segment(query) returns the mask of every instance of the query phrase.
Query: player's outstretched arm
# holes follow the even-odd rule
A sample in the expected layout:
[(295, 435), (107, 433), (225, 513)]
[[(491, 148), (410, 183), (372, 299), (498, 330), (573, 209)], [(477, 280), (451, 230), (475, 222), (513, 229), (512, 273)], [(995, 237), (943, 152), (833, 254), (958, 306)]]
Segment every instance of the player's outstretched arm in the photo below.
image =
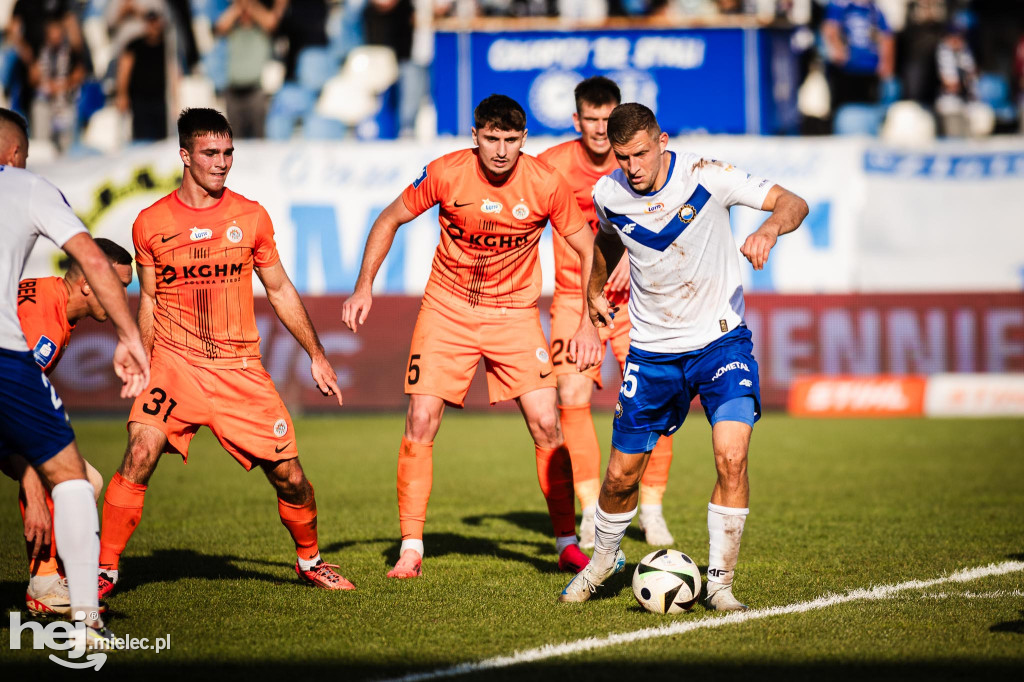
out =
[(599, 230), (595, 242), (593, 267), (585, 294), (589, 305), (589, 312), (591, 320), (596, 327), (605, 327), (614, 328), (613, 316), (617, 308), (610, 306), (605, 296), (604, 291), (608, 278), (609, 268), (616, 269), (622, 261), (622, 256), (625, 250), (621, 241), (613, 235)]
[(20, 484), (19, 496), (24, 506), (24, 537), (31, 549), (30, 553), (32, 560), (37, 557), (42, 547), (50, 544), (52, 521), (46, 501), (46, 490), (37, 472), (22, 456), (16, 454), (0, 459), (0, 471)]
[(283, 324), (309, 355), (311, 362), (311, 374), (319, 390), (326, 396), (335, 395), (340, 407), (343, 403), (343, 398), (337, 383), (337, 376), (326, 357), (325, 352), (305, 307), (294, 286), (280, 262), (270, 266), (256, 268), (256, 272), (264, 285), (269, 301)]
[(417, 217), (406, 207), (401, 194), (375, 219), (368, 236), (360, 270), (352, 296), (342, 303), (342, 322), (355, 334), (359, 326), (366, 322), (372, 303), (372, 284), (379, 269), (390, 249), (397, 231), (401, 226)]
[(796, 230), (808, 214), (808, 206), (802, 198), (778, 185), (773, 185), (760, 209), (772, 213), (759, 228), (746, 239), (740, 250), (756, 270), (761, 270), (767, 262), (769, 255), (779, 236)]
[(128, 306), (124, 286), (114, 271), (106, 256), (87, 233), (78, 233), (61, 246), (80, 266), (88, 282), (116, 329), (118, 340), (113, 362), (116, 374), (123, 382), (121, 398), (133, 398), (140, 394), (149, 382), (149, 365), (148, 356), (142, 344), (139, 330), (131, 316)]

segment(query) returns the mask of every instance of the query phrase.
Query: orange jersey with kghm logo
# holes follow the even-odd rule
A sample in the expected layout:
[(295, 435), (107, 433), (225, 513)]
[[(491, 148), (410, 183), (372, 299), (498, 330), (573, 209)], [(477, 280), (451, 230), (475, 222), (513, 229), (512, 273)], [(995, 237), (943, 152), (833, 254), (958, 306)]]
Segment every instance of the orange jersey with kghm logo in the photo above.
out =
[(549, 219), (557, 234), (570, 235), (583, 228), (585, 221), (567, 185), (549, 165), (529, 155), (521, 154), (508, 179), (500, 186), (493, 185), (484, 177), (475, 148), (446, 154), (428, 164), (419, 178), (403, 191), (403, 202), (412, 213), (417, 215), (439, 204), (440, 241), (435, 254), (424, 298), (443, 304), (449, 302), (483, 308), (526, 308), (535, 306), (541, 290), (541, 273), (536, 246)]
[(210, 366), (245, 367), (247, 359), (259, 358), (260, 339), (255, 320), (252, 281), (254, 267), (267, 267), (279, 262), (271, 219), (261, 205), (225, 188), (222, 198), (212, 207), (200, 209), (185, 205), (174, 191), (140, 213), (132, 229), (138, 266), (155, 268), (156, 304), (154, 312), (154, 348), (165, 348), (186, 357), (193, 364)]
[(45, 373), (49, 374), (54, 370), (69, 342), (74, 326), (69, 323), (67, 316), (67, 307), (69, 299), (69, 293), (63, 277), (45, 277), (43, 278), (21, 280), (18, 287), (17, 312), (24, 336), (36, 362)]
[[(556, 145), (542, 152), (538, 157), (547, 163), (560, 173), (573, 193), (577, 203), (589, 225), (596, 235), (599, 226), (592, 195), (593, 187), (597, 180), (618, 168), (614, 155), (609, 154), (607, 162), (601, 169), (594, 169), (579, 138)], [(555, 296), (568, 295), (578, 298), (582, 297), (581, 264), (575, 251), (556, 232), (553, 239), (553, 247), (555, 266)]]

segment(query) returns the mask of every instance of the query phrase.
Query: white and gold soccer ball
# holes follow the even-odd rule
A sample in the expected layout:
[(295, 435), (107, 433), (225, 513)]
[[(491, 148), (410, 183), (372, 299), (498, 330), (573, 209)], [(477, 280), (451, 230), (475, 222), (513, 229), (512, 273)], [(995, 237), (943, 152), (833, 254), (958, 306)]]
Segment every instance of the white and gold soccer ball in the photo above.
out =
[(701, 574), (699, 569), (690, 557), (683, 553), (672, 549), (660, 549), (645, 556), (635, 569), (632, 583), (635, 599), (648, 611), (661, 614), (677, 614), (690, 610), (700, 597), (701, 589)]

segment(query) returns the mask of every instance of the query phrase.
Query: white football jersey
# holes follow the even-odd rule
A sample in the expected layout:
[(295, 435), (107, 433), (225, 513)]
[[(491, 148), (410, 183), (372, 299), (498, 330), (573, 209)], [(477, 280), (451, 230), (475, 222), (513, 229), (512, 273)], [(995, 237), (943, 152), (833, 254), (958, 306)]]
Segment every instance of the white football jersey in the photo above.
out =
[(0, 235), (0, 285), (3, 289), (0, 293), (0, 348), (18, 351), (27, 351), (27, 344), (23, 335), (17, 312), (17, 288), (27, 259), (38, 237), (45, 236), (59, 246), (63, 246), (70, 238), (87, 229), (74, 213), (62, 193), (46, 180), (26, 170), (0, 165)]
[(621, 168), (597, 181), (594, 191), (594, 202), (602, 231), (617, 234), (627, 249), (630, 265), (630, 296), (631, 344), (643, 350), (662, 353), (680, 353), (701, 349), (744, 322), (744, 304), (739, 265), (740, 255), (730, 228), (729, 207), (738, 204), (760, 209), (773, 183), (748, 174), (728, 164), (694, 155), (671, 153), (671, 163), (666, 182), (660, 190), (641, 196), (632, 190)]

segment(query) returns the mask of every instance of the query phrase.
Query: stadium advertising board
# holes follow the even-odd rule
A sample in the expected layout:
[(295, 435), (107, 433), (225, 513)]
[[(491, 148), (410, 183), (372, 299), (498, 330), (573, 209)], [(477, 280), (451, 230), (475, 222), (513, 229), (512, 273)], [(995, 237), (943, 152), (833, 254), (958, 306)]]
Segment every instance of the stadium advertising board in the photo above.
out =
[[(806, 198), (811, 210), (801, 229), (779, 241), (764, 271), (741, 267), (746, 292), (809, 293), (847, 293), (861, 291), (1020, 291), (1024, 280), (1024, 231), (1019, 230), (1019, 216), (1024, 215), (1024, 194), (1016, 189), (1024, 178), (1024, 143), (1004, 140), (984, 145), (943, 145), (940, 153), (913, 155), (851, 138), (826, 139), (690, 136), (671, 139), (670, 148), (724, 160), (743, 170), (769, 178)], [(469, 144), (465, 138), (449, 138), (430, 143), (335, 143), (300, 141), (284, 144), (239, 140), (228, 186), (263, 203), (273, 220), (282, 261), (301, 294), (340, 294), (352, 290), (366, 237), (373, 220), (434, 158)], [(175, 143), (135, 147), (99, 163), (94, 159), (64, 160), (58, 164), (31, 166), (59, 186), (93, 233), (131, 247), (131, 225), (139, 211), (176, 187), (181, 168)], [(391, 295), (419, 295), (423, 291), (439, 232), (434, 210), (399, 230), (393, 248), (378, 277), (375, 291)], [(56, 275), (57, 249), (41, 239), (27, 264), (26, 276)], [(731, 211), (734, 235), (738, 244), (762, 223), (764, 213), (736, 206)], [(545, 234), (540, 245), (545, 294), (553, 290), (553, 261), (550, 232)], [(526, 152), (537, 154), (561, 139), (528, 137)], [(955, 161), (973, 155), (977, 162)]]
[(796, 126), (796, 66), (787, 30), (727, 27), (701, 28), (559, 31), (437, 32), (433, 73), (447, 76), (432, 78), (440, 134), (468, 134), (475, 103), (497, 90), (514, 98), (526, 108), (529, 129), (535, 134), (552, 135), (572, 133), (573, 99), (566, 96), (582, 78), (603, 74), (620, 84), (624, 101), (640, 101), (654, 110), (663, 129), (673, 134), (688, 131), (761, 134), (786, 132)]
[[(805, 376), (870, 377), (878, 375), (1003, 374), (1024, 372), (1024, 294), (874, 295), (796, 296), (752, 293), (747, 300), (747, 321), (754, 335), (754, 351), (759, 363), (764, 408), (785, 409), (792, 383)], [(341, 296), (307, 297), (306, 302), (344, 394), (346, 409), (404, 409), (403, 380), (408, 367), (408, 347), (419, 306), (418, 297), (377, 296), (369, 321), (356, 336), (343, 327), (340, 317)], [(53, 379), (72, 415), (91, 410), (127, 412), (128, 405), (119, 399), (110, 363), (115, 341), (112, 327), (87, 320), (80, 324)], [(257, 319), (262, 339), (263, 363), (274, 378), (284, 400), (296, 410), (335, 410), (330, 401), (321, 397), (311, 381), (307, 356), (274, 316), (268, 302), (257, 298)], [(818, 394), (819, 405), (851, 407), (859, 400), (882, 407), (902, 404), (883, 400), (894, 390), (886, 387), (862, 390), (854, 386)], [(604, 389), (595, 393), (593, 404), (600, 409), (612, 409), (620, 377), (614, 361), (603, 366)], [(469, 407), (487, 406), (486, 385), (480, 369), (465, 404)], [(542, 320), (547, 330), (548, 297), (541, 301)], [(907, 394), (916, 403), (916, 413), (921, 413), (919, 395)], [(1003, 391), (990, 400), (1012, 401)]]

